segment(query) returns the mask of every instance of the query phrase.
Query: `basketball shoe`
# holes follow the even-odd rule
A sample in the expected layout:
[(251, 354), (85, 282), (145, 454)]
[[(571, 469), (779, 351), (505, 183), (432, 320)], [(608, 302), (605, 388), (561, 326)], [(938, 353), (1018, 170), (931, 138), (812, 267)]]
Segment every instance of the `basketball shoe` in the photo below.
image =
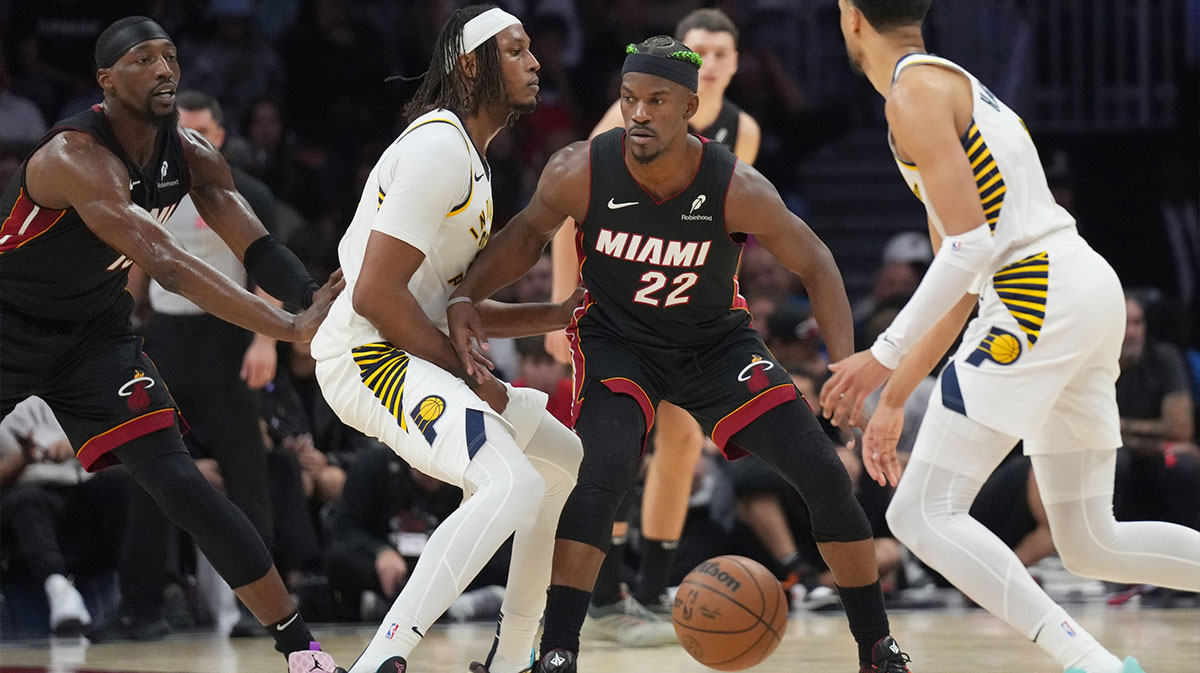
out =
[(338, 667), (328, 653), (321, 651), (319, 643), (312, 642), (309, 650), (292, 652), (288, 657), (288, 666), (289, 673), (347, 673), (345, 669)]
[[(1124, 661), (1121, 673), (1145, 673), (1145, 672), (1135, 658), (1127, 657)], [(1065, 671), (1065, 673), (1089, 673), (1083, 669), (1071, 668)]]
[(576, 655), (569, 650), (561, 649), (554, 649), (544, 655), (535, 668), (533, 673), (577, 673), (576, 659)]
[(907, 654), (901, 651), (898, 645), (891, 636), (885, 636), (876, 643), (872, 649), (871, 664), (860, 666), (860, 673), (910, 673), (910, 669), (906, 665), (911, 659)]
[(605, 606), (589, 605), (586, 618), (581, 631), (582, 636), (593, 639), (613, 641), (629, 647), (653, 647), (671, 644), (677, 641), (673, 626), (668, 618), (655, 614), (640, 604), (632, 595), (626, 594), (622, 599), (613, 604)]
[(406, 673), (407, 669), (407, 663), (405, 658), (398, 656), (393, 656), (384, 661), (377, 669), (375, 673)]

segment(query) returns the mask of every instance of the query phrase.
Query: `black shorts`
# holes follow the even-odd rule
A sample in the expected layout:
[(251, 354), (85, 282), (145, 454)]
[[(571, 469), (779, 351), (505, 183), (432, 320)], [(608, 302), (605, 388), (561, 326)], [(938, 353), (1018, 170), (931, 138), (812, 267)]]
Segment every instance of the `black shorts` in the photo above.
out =
[(569, 331), (572, 344), (575, 374), (572, 419), (576, 419), (591, 385), (604, 385), (614, 392), (631, 395), (642, 408), (648, 432), (653, 425), (655, 409), (660, 401), (666, 400), (690, 412), (729, 460), (742, 457), (747, 453), (728, 442), (731, 437), (771, 408), (797, 398), (799, 394), (788, 373), (769, 351), (756, 331), (748, 327), (742, 327), (702, 349), (668, 349), (630, 343), (598, 329)]
[(153, 363), (142, 351), (142, 339), (133, 333), (128, 318), (128, 303), (122, 302), (119, 310), (109, 311), (86, 323), (71, 323), (35, 318), (0, 309), (0, 417), (6, 416), (16, 404), (30, 396), (40, 396), (52, 409), (86, 470), (93, 471), (118, 462), (111, 450), (131, 440), (176, 423), (177, 407)]

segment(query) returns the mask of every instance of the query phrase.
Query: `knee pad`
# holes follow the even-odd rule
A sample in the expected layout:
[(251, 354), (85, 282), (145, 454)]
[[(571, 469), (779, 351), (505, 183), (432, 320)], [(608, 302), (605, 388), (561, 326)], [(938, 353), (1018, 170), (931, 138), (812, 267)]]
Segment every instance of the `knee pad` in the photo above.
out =
[(640, 462), (645, 425), (640, 406), (632, 397), (613, 392), (601, 385), (593, 385), (590, 389), (576, 425), (584, 450), (577, 483), (566, 503), (559, 523), (557, 537), (577, 541), (605, 550), (609, 545), (614, 517), (623, 498), (634, 482)]

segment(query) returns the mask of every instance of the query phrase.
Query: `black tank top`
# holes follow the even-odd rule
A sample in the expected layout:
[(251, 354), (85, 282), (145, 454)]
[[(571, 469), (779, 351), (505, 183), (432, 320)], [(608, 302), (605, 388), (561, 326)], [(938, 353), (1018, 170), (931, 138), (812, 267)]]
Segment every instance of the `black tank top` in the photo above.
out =
[(723, 145), (731, 151), (735, 151), (740, 121), (741, 109), (727, 99), (723, 99), (721, 109), (717, 117), (711, 125), (705, 129), (695, 131), (700, 135)]
[[(121, 302), (132, 261), (100, 240), (91, 232), (74, 208), (59, 210), (41, 207), (29, 197), (25, 182), (28, 156), (0, 197), (0, 212), (5, 217), (0, 228), (0, 308), (33, 317), (73, 323), (86, 321), (109, 310), (128, 310), (132, 302)], [(86, 132), (118, 157), (128, 169), (131, 200), (161, 223), (166, 221), (190, 188), (190, 179), (177, 126), (159, 132), (151, 160), (144, 168), (137, 165), (123, 151), (105, 114), (98, 105), (57, 123), (35, 146), (34, 152), (63, 131)]]
[(736, 274), (744, 237), (735, 240), (725, 231), (725, 199), (737, 158), (723, 146), (705, 139), (701, 161), (690, 184), (677, 194), (659, 203), (634, 180), (624, 161), (624, 129), (615, 129), (595, 137), (590, 146), (590, 198), (587, 215), (577, 230), (582, 279), (593, 303), (577, 323), (582, 336), (595, 329), (629, 342), (669, 348), (709, 345), (750, 321), (744, 298), (739, 295)]

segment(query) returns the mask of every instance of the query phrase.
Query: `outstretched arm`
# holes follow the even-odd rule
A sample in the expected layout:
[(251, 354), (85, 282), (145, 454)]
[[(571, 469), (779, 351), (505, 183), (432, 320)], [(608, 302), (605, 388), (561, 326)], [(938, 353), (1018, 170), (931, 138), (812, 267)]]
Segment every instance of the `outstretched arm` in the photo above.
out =
[(488, 245), (477, 257), (451, 298), (447, 311), (451, 338), (463, 364), (469, 372), (474, 369), (470, 339), (474, 338), (482, 348), (487, 348), (486, 328), (475, 303), (486, 299), (497, 290), (517, 280), (535, 264), (542, 251), (568, 216), (580, 220), (586, 216), (590, 180), (588, 142), (576, 142), (555, 153), (550, 159), (539, 180), (538, 186), (529, 204), (489, 241)]
[[(322, 310), (294, 316), (256, 297), (201, 260), (187, 253), (169, 233), (130, 199), (126, 169), (119, 159), (87, 134), (67, 132), (52, 140), (29, 161), (27, 183), (47, 207), (74, 207), (91, 231), (104, 242), (140, 266), (168, 290), (183, 295), (211, 314), (245, 328), (282, 340), (305, 341), (311, 338), (324, 314)], [(331, 287), (330, 302), (341, 287)]]
[(851, 312), (840, 272), (829, 250), (804, 221), (788, 210), (773, 185), (756, 170), (745, 163), (739, 162), (733, 176), (726, 204), (726, 226), (730, 232), (752, 234), (787, 268), (801, 277), (811, 299), (813, 311), (828, 349), (831, 361), (837, 362), (853, 353), (853, 332)]
[(271, 237), (247, 201), (236, 189), (228, 166), (222, 155), (198, 132), (180, 128), (180, 135), (192, 180), (190, 193), (198, 211), (210, 228), (221, 237), (244, 265), (255, 282), (271, 296), (294, 305), (305, 307), (310, 305), (319, 286), (311, 277), (301, 261), (286, 247)]

